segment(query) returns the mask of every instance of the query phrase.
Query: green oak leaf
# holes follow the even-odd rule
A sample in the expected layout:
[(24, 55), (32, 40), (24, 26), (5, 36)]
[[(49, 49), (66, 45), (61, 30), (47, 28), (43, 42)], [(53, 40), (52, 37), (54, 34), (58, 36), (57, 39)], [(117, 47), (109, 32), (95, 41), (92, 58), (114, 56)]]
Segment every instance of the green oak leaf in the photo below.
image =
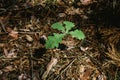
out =
[(68, 33), (70, 34), (74, 37), (80, 40), (85, 38), (85, 37), (84, 33), (80, 30), (75, 30)]
[(68, 21), (64, 21), (63, 24), (65, 24), (66, 32), (67, 34), (69, 30), (70, 30), (75, 26), (74, 23)]
[(63, 32), (65, 32), (65, 28), (64, 28), (62, 23), (58, 22), (54, 23), (51, 27), (54, 29), (61, 30)]
[(46, 48), (46, 49), (57, 48), (58, 47), (60, 42), (61, 42), (63, 37), (64, 37), (64, 34), (58, 34), (54, 33), (53, 36), (48, 36), (48, 39), (46, 41), (46, 46), (45, 44)]
[(55, 29), (62, 31), (62, 33), (61, 34), (55, 33), (53, 33), (53, 36), (48, 36), (48, 39), (46, 41), (46, 45), (45, 43), (46, 49), (58, 48), (60, 43), (62, 42), (62, 38), (68, 34), (69, 34), (76, 38), (80, 40), (85, 38), (85, 37), (84, 33), (80, 30), (76, 29), (78, 30), (70, 31), (75, 25), (74, 24), (74, 23), (67, 21), (62, 22), (64, 23), (57, 22), (52, 25), (52, 28)]

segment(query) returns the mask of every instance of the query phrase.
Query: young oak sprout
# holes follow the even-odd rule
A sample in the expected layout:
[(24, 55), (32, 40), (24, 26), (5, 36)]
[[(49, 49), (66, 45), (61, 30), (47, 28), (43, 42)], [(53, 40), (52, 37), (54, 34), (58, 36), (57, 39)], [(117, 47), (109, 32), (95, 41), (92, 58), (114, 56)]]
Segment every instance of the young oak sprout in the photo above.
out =
[(50, 26), (54, 29), (56, 29), (62, 32), (60, 33), (53, 33), (53, 36), (48, 36), (48, 39), (46, 41), (46, 45), (45, 43), (46, 49), (58, 48), (60, 42), (61, 44), (63, 37), (69, 34), (73, 37), (74, 37), (80, 40), (84, 39), (85, 37), (84, 33), (80, 30), (77, 29), (72, 31), (70, 30), (75, 26), (74, 23), (67, 21), (62, 22), (64, 23), (57, 22), (51, 25), (53, 26)]

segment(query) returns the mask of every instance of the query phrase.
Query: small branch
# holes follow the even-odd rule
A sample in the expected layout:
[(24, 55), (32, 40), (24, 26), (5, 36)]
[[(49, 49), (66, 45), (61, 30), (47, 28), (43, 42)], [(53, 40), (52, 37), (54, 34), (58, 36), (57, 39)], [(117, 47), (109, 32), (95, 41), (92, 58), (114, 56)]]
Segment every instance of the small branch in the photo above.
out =
[[(40, 33), (42, 32), (18, 32), (18, 34), (31, 34)], [(0, 32), (0, 35), (4, 35), (9, 33), (8, 32)]]
[[(29, 58), (29, 62), (30, 66), (29, 64), (30, 68), (30, 80), (33, 80), (33, 60), (30, 59), (32, 58)], [(32, 53), (32, 49), (30, 47), (30, 57), (34, 57), (33, 56)]]
[(57, 80), (58, 77), (70, 67), (76, 59), (77, 58), (74, 59), (69, 63), (65, 69), (61, 71), (61, 73), (53, 80)]

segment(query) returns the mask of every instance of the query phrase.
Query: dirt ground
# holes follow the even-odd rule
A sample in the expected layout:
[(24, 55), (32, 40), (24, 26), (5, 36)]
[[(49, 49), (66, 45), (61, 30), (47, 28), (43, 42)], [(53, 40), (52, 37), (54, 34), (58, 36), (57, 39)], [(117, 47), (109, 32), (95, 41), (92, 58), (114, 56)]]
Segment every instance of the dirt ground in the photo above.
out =
[[(97, 12), (91, 12), (91, 4), (96, 3), (96, 2), (89, 0), (88, 1), (88, 2), (77, 3), (77, 9), (76, 6), (71, 6), (71, 2), (67, 5), (63, 2), (59, 2), (59, 0), (56, 4), (58, 5), (50, 5), (51, 3), (47, 4), (47, 6), (41, 3), (41, 4), (26, 3), (25, 2), (23, 6), (17, 5), (13, 6), (13, 8), (7, 9), (0, 8), (0, 44), (0, 80), (120, 80), (120, 33), (120, 28), (118, 28), (118, 25), (110, 24), (112, 20), (103, 20), (106, 18), (101, 18), (101, 15), (94, 14)], [(45, 42), (48, 36), (54, 34), (52, 33), (56, 32), (60, 33), (58, 31), (51, 28), (51, 25), (56, 22), (61, 22), (64, 21), (70, 21), (74, 23), (76, 25), (74, 29), (82, 30), (86, 37), (84, 40), (79, 40), (74, 38), (69, 35), (64, 38), (61, 44), (59, 44), (59, 47), (54, 49), (46, 49), (45, 46)], [(8, 10), (5, 12), (3, 11)]]

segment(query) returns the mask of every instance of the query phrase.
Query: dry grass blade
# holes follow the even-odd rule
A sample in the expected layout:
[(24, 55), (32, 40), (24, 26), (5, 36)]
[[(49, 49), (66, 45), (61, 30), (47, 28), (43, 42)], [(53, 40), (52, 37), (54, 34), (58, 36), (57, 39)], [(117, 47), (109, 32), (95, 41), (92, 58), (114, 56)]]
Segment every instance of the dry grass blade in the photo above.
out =
[(61, 73), (53, 80), (57, 80), (57, 78), (64, 72), (73, 64), (76, 59), (73, 59), (68, 65), (66, 68), (61, 71)]
[(108, 50), (109, 51), (105, 53), (114, 61), (114, 65), (115, 64), (118, 66), (120, 66), (119, 62), (120, 64), (120, 56), (118, 52), (117, 54), (117, 50), (116, 52), (115, 48), (113, 44), (110, 44), (111, 48), (109, 46)]

